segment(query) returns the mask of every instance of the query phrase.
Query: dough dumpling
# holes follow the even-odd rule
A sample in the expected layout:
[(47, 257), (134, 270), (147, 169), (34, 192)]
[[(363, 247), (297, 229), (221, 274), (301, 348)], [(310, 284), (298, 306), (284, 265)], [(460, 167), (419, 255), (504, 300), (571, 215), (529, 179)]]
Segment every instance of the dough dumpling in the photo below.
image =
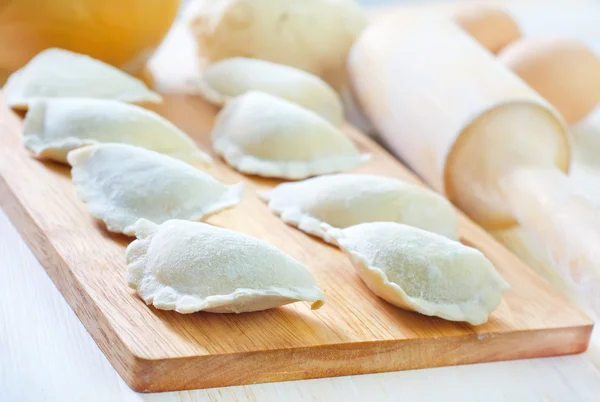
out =
[(86, 203), (91, 215), (104, 221), (109, 231), (133, 235), (134, 231), (133, 226), (138, 219), (145, 218), (159, 224), (170, 219), (199, 220), (208, 215), (237, 204), (241, 200), (242, 184), (228, 186), (218, 181), (211, 176), (182, 161), (146, 149), (124, 144), (98, 144), (81, 148), (70, 152), (67, 158), (72, 167), (72, 180), (82, 201)]
[(324, 304), (324, 294), (307, 268), (275, 247), (263, 241), (234, 231), (196, 222), (177, 220), (170, 220), (158, 225), (143, 219), (135, 224), (136, 240), (129, 245), (126, 252), (127, 266), (127, 282), (147, 304), (153, 304), (156, 308), (186, 313), (201, 311), (220, 313), (239, 313), (263, 310), (298, 301), (310, 302), (314, 310)]
[(486, 322), (490, 313), (497, 308), (501, 301), (501, 293), (510, 287), (496, 271), (492, 263), (479, 251), (440, 235), (402, 224), (387, 222), (361, 224), (344, 229), (329, 229), (328, 234), (348, 255), (366, 285), (377, 295), (390, 303), (402, 308), (415, 311), (430, 316), (438, 316), (451, 321), (465, 321), (475, 326)]
[(316, 114), (302, 107), (283, 99), (257, 91), (251, 91), (232, 100), (218, 115), (212, 133), (213, 149), (224, 158), (227, 163), (243, 173), (287, 179), (300, 179), (312, 176), (352, 169), (369, 159), (369, 155), (361, 155), (351, 140), (333, 125)]
[(156, 103), (162, 102), (161, 96), (147, 88), (143, 82), (108, 64), (84, 55), (57, 48), (51, 48), (41, 52), (32, 59), (23, 67), (11, 75), (3, 89), (4, 95), (8, 105), (16, 109), (27, 109), (30, 102), (40, 98), (73, 97), (104, 98), (133, 103), (151, 102)]
[(313, 111), (337, 126), (341, 125), (344, 119), (342, 102), (336, 91), (318, 77), (293, 67), (262, 60), (238, 57), (224, 60), (211, 65), (203, 72), (202, 80), (198, 82), (198, 90), (209, 101), (220, 106), (230, 99), (243, 94), (250, 90), (262, 91), (290, 101)]
[(267, 201), (270, 209), (281, 217), (283, 221), (307, 233), (324, 238), (327, 230), (333, 227), (344, 228), (362, 223), (387, 221), (402, 223), (440, 234), (453, 239), (457, 239), (457, 216), (451, 204), (443, 197), (427, 189), (392, 178), (363, 174), (335, 174), (317, 177), (298, 182), (280, 184), (270, 191), (261, 193), (260, 196)]
[(30, 103), (28, 112), (24, 121), (24, 145), (37, 156), (65, 163), (68, 152), (79, 147), (103, 142), (127, 143), (160, 152), (193, 164), (210, 163), (211, 157), (200, 150), (191, 138), (162, 116), (141, 107), (112, 100), (85, 98), (57, 98), (53, 99), (37, 100)]

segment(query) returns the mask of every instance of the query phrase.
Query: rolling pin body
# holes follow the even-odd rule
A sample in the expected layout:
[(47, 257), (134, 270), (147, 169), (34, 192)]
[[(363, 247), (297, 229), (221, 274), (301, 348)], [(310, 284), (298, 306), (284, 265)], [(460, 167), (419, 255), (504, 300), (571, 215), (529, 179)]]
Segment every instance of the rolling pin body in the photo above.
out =
[(508, 227), (516, 223), (499, 187), (499, 181), (515, 167), (527, 166), (568, 170), (570, 159), (569, 144), (563, 122), (551, 106), (456, 25), (446, 20), (415, 21), (388, 19), (373, 24), (364, 32), (352, 49), (348, 60), (354, 94), (364, 111), (388, 146), (426, 181), (481, 224), (489, 228)]

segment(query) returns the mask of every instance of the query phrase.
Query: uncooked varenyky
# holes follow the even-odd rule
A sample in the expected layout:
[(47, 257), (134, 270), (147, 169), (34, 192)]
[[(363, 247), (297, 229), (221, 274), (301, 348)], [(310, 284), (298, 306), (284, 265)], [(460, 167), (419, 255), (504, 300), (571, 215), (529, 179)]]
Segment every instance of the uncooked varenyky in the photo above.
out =
[(501, 293), (510, 287), (496, 271), (493, 265), (480, 251), (439, 235), (406, 225), (388, 222), (361, 224), (344, 229), (329, 229), (327, 235), (345, 251), (365, 283), (377, 295), (392, 304), (427, 315), (440, 317), (454, 321), (465, 321), (474, 325), (478, 325), (486, 322), (490, 313), (497, 308), (501, 301)]
[(143, 217), (158, 224), (170, 219), (199, 220), (210, 214), (235, 205), (240, 201), (242, 185), (225, 185), (211, 176), (182, 161), (156, 152), (125, 144), (97, 144), (72, 151), (67, 156), (68, 162), (73, 166), (72, 179), (77, 189), (78, 194), (93, 216), (104, 221), (109, 231), (132, 235), (135, 222)]
[(386, 221), (402, 223), (440, 234), (452, 239), (457, 239), (457, 216), (451, 204), (443, 197), (423, 187), (410, 184), (403, 181), (387, 177), (363, 174), (332, 174), (309, 179), (297, 182), (280, 184), (272, 190), (258, 194), (267, 201), (270, 209), (281, 217), (283, 221), (307, 233), (324, 238), (327, 230), (333, 227), (344, 228), (361, 223)]
[(216, 227), (203, 223), (178, 220), (170, 220), (159, 225), (141, 219), (135, 226), (136, 240), (127, 247), (127, 282), (147, 304), (151, 304), (160, 309), (173, 310), (182, 313), (192, 313), (200, 310), (218, 313), (239, 313), (263, 310), (298, 301), (307, 301), (315, 310), (323, 305), (324, 295), (311, 274), (305, 266), (266, 242), (231, 230)]
[(85, 55), (80, 54), (61, 49), (51, 48), (39, 53), (22, 68), (11, 75), (3, 88), (4, 95), (8, 105), (16, 109), (27, 109), (30, 102), (42, 98), (71, 97), (82, 97), (111, 99), (133, 103), (139, 103), (148, 102), (159, 103), (163, 101), (160, 95), (152, 91), (140, 80), (133, 77), (110, 65)]
[(343, 171), (354, 168), (369, 159), (369, 155), (361, 155), (351, 140), (333, 125), (313, 112), (286, 100), (259, 91), (251, 91), (232, 100), (218, 115), (212, 133), (213, 147), (216, 152), (223, 156), (226, 162), (243, 173), (288, 179), (300, 179), (312, 176)]
[(174, 157), (193, 164), (208, 164), (211, 160), (210, 156), (200, 150), (191, 138), (162, 116), (138, 106), (112, 100), (85, 98), (53, 98), (55, 99), (36, 100), (30, 103), (28, 112), (24, 120), (24, 145), (38, 157), (66, 163), (66, 156), (68, 152), (79, 147), (99, 143), (125, 143), (142, 147)]
[(228, 101), (251, 90), (261, 91), (290, 101), (313, 111), (337, 126), (342, 124), (344, 117), (343, 107), (340, 97), (335, 90), (318, 77), (296, 68), (263, 60), (239, 57), (235, 57), (212, 64), (205, 69), (200, 80), (195, 82), (197, 90), (212, 104), (223, 105)]

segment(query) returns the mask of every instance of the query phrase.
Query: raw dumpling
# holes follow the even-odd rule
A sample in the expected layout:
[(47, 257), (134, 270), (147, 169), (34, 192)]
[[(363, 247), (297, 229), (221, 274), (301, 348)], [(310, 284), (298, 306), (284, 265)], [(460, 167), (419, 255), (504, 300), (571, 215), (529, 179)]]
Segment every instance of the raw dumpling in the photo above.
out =
[(361, 224), (344, 229), (330, 229), (327, 234), (347, 253), (362, 279), (376, 295), (397, 306), (431, 316), (437, 316), (454, 321), (466, 321), (475, 326), (486, 322), (490, 313), (497, 308), (501, 301), (501, 293), (510, 287), (497, 272), (492, 264), (480, 251), (439, 235), (402, 224), (387, 222)]
[(296, 68), (263, 60), (239, 57), (218, 62), (207, 67), (203, 74), (202, 80), (198, 82), (198, 88), (202, 95), (213, 104), (222, 105), (230, 99), (243, 94), (250, 90), (256, 90), (271, 94), (290, 101), (313, 111), (337, 126), (341, 125), (344, 119), (341, 99), (336, 91), (318, 77)]
[(72, 151), (67, 156), (68, 162), (73, 166), (72, 179), (78, 191), (79, 196), (87, 205), (88, 209), (93, 216), (104, 221), (109, 231), (133, 235), (134, 231), (133, 226), (138, 219), (145, 218), (157, 223), (172, 219), (200, 220), (207, 215), (235, 205), (240, 201), (242, 184), (230, 186), (223, 184), (207, 174), (182, 161), (146, 149), (124, 144), (97, 144)]
[(134, 103), (150, 102), (159, 103), (163, 100), (160, 95), (148, 89), (143, 82), (131, 76), (112, 66), (88, 56), (56, 48), (51, 48), (41, 52), (32, 59), (22, 68), (10, 76), (3, 89), (4, 95), (8, 105), (16, 109), (27, 109), (30, 102), (40, 98), (71, 97), (104, 98)]
[(210, 163), (211, 158), (197, 147), (193, 140), (171, 123), (159, 115), (141, 107), (111, 100), (84, 98), (56, 98), (31, 101), (23, 126), (25, 147), (32, 151), (36, 156), (66, 163), (66, 156), (69, 151), (84, 146), (102, 142), (127, 143), (160, 152), (193, 164), (200, 163)]
[(306, 267), (270, 244), (237, 232), (200, 223), (178, 220), (169, 220), (160, 225), (142, 219), (135, 224), (136, 241), (132, 242), (127, 249), (127, 282), (147, 304), (153, 304), (156, 308), (186, 313), (201, 311), (220, 313), (237, 313), (263, 310), (298, 301), (310, 302), (315, 310), (324, 304), (324, 295), (317, 285), (315, 280)]
[(351, 140), (330, 123), (311, 111), (288, 101), (268, 94), (256, 91), (250, 91), (230, 101), (218, 115), (212, 133), (214, 150), (224, 158), (226, 162), (243, 173), (288, 179), (299, 179), (353, 168), (368, 160), (369, 156), (360, 154)]
[(307, 233), (323, 238), (330, 227), (344, 228), (362, 223), (386, 221), (402, 223), (440, 234), (453, 239), (457, 239), (457, 216), (451, 204), (443, 197), (427, 189), (395, 179), (379, 176), (363, 174), (336, 174), (322, 176), (298, 182), (280, 184), (272, 190), (259, 195), (266, 200), (270, 209), (281, 217), (283, 221)]

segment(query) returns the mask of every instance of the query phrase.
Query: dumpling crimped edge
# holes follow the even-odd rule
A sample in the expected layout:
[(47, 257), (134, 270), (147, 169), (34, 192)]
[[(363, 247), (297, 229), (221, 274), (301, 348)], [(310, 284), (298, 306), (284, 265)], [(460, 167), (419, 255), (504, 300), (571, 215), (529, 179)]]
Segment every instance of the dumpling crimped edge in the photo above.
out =
[(323, 158), (315, 160), (307, 161), (274, 162), (262, 159), (246, 154), (238, 148), (236, 144), (224, 138), (223, 139), (214, 141), (213, 146), (215, 151), (223, 156), (226, 162), (240, 172), (270, 178), (277, 178), (293, 180), (298, 180), (320, 175), (345, 171), (355, 168), (371, 159), (371, 154), (361, 154), (354, 156), (340, 156)]
[[(293, 226), (304, 232), (322, 239), (331, 244), (337, 244), (333, 238), (327, 234), (328, 230), (336, 228), (335, 227), (305, 212), (298, 208), (287, 206), (282, 207), (275, 205), (272, 201), (272, 194), (278, 187), (283, 186), (294, 185), (301, 182), (286, 183), (284, 182), (268, 190), (257, 191), (257, 196), (267, 204), (268, 208), (284, 222)], [(324, 175), (319, 177), (324, 178), (328, 176), (333, 177), (339, 175), (353, 176), (380, 177), (384, 179), (403, 181), (394, 178), (369, 174), (336, 173), (338, 174)], [(445, 236), (455, 241), (459, 236), (455, 232), (454, 237)], [(413, 185), (409, 183), (403, 183), (409, 186)], [(430, 190), (423, 189), (425, 192)], [(416, 188), (420, 189), (420, 187), (414, 186)], [(365, 224), (370, 222), (361, 222)]]
[(270, 205), (271, 195), (272, 190), (268, 190), (266, 191), (257, 191), (257, 195), (262, 201), (266, 202), (269, 209), (277, 215), (279, 216), (282, 221), (293, 226), (306, 233), (321, 238), (330, 243), (335, 244), (332, 240), (330, 236), (327, 235), (327, 231), (334, 228), (334, 227), (296, 208), (288, 208), (284, 209), (276, 208)]

